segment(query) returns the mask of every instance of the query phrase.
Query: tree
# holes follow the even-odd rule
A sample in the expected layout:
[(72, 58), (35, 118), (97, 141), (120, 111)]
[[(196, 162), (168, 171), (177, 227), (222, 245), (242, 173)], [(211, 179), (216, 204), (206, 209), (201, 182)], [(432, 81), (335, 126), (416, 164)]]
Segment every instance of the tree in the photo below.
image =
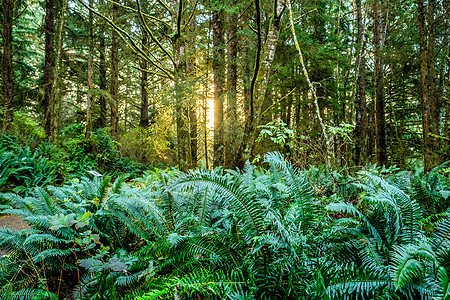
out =
[[(238, 19), (238, 11), (233, 11), (228, 14), (227, 27), (227, 74), (227, 102), (226, 119), (224, 131), (225, 138), (224, 147), (224, 166), (227, 168), (232, 168), (236, 165), (238, 156), (237, 152), (239, 144), (240, 130), (237, 117), (238, 73), (238, 25), (237, 27)], [(232, 6), (236, 7), (238, 3), (234, 0), (231, 4)]]
[[(147, 66), (147, 62), (145, 59), (141, 59), (140, 68), (141, 66), (141, 98), (140, 121), (140, 126), (145, 128), (149, 126), (149, 116), (148, 89), (148, 79)], [(143, 48), (146, 48), (148, 44), (148, 40), (145, 34), (144, 35), (142, 39), (142, 44)]]
[(374, 16), (373, 23), (373, 33), (374, 55), (374, 92), (376, 115), (375, 114), (376, 125), (377, 157), (377, 161), (379, 165), (386, 165), (387, 163), (386, 127), (385, 110), (384, 78), (382, 55), (383, 46), (382, 28), (382, 12), (381, 1), (375, 0), (373, 3), (373, 12)]
[(214, 162), (213, 167), (222, 166), (224, 162), (224, 97), (225, 81), (226, 77), (225, 72), (225, 60), (224, 21), (224, 11), (219, 7), (214, 10), (212, 22), (213, 36), (213, 61), (214, 83)]
[(52, 111), (52, 94), (54, 79), (54, 9), (54, 4), (53, 0), (45, 0), (45, 9), (46, 13), (45, 18), (45, 54), (44, 77), (44, 97), (43, 101), (44, 113), (44, 129), (47, 135), (47, 137), (51, 142), (54, 138), (54, 130), (53, 125), (54, 111)]
[(423, 111), (422, 119), (423, 131), (423, 140), (424, 162), (424, 167), (426, 171), (431, 170), (432, 166), (432, 145), (430, 133), (430, 116), (429, 93), (428, 76), (429, 78), (428, 69), (428, 61), (426, 44), (425, 21), (425, 17), (424, 0), (417, 0), (418, 14), (419, 39), (420, 51), (420, 62), (421, 84), (422, 101)]
[[(99, 88), (101, 92), (99, 99), (100, 112), (97, 124), (101, 128), (106, 127), (107, 121), (107, 99), (108, 99), (106, 95), (107, 91), (107, 82), (106, 73), (107, 73), (106, 56), (105, 33), (104, 35), (105, 27), (105, 23), (100, 18), (99, 23), (100, 23), (99, 30), (99, 43), (98, 47), (99, 57)], [(99, 6), (102, 7), (104, 3), (103, 0), (99, 0)]]
[[(88, 35), (89, 47), (88, 59), (87, 82), (88, 87), (86, 106), (86, 130), (85, 137), (88, 138), (91, 136), (92, 128), (92, 106), (93, 100), (92, 102), (93, 95), (92, 91), (94, 87), (94, 56), (94, 27), (93, 12), (89, 9), (89, 31)], [(93, 0), (89, 0), (89, 6), (93, 8)]]
[(256, 141), (258, 129), (262, 116), (267, 89), (272, 68), (272, 64), (275, 54), (280, 33), (283, 27), (282, 19), (286, 6), (285, 0), (274, 1), (273, 12), (269, 19), (266, 38), (263, 45), (263, 35), (261, 22), (262, 10), (261, 12), (260, 0), (255, 0), (256, 27), (257, 41), (256, 56), (252, 79), (251, 79), (249, 95), (250, 96), (248, 108), (249, 112), (244, 129), (244, 136), (239, 151), (242, 155), (241, 160), (237, 165), (242, 166), (254, 153), (254, 146)]
[(308, 87), (312, 93), (316, 110), (316, 115), (319, 121), (320, 127), (321, 127), (326, 146), (326, 156), (327, 156), (326, 160), (329, 166), (330, 164), (330, 156), (332, 155), (332, 151), (329, 138), (327, 132), (327, 130), (323, 121), (319, 105), (319, 102), (316, 90), (311, 81), (308, 73), (306, 69), (304, 61), (302, 52), (298, 43), (296, 35), (293, 21), (292, 10), (290, 0), (287, 0), (289, 13), (290, 26), (294, 41), (295, 46), (298, 53), (300, 64), (302, 68), (303, 74), (305, 77), (308, 84)]
[(368, 124), (366, 98), (366, 89), (365, 74), (366, 70), (365, 65), (366, 60), (364, 48), (365, 44), (364, 39), (364, 23), (362, 11), (362, 0), (356, 0), (357, 26), (358, 30), (357, 37), (357, 48), (358, 52), (357, 59), (357, 71), (358, 77), (357, 82), (356, 119), (355, 138), (356, 142), (355, 149), (355, 163), (357, 166), (360, 162), (365, 160), (367, 154), (367, 150), (366, 143), (367, 145)]
[[(111, 84), (110, 89), (111, 99), (110, 108), (111, 116), (110, 120), (111, 128), (111, 134), (114, 139), (118, 140), (119, 134), (118, 129), (119, 115), (118, 117), (119, 109), (119, 57), (118, 53), (119, 49), (119, 37), (115, 28), (112, 31), (111, 60)], [(112, 20), (114, 24), (116, 24), (119, 12), (119, 6), (113, 3), (112, 16)]]
[(13, 22), (14, 0), (3, 0), (3, 30), (2, 34), (3, 40), (3, 57), (2, 61), (3, 65), (3, 117), (2, 132), (4, 133), (8, 131), (13, 120), (13, 110), (14, 86), (13, 51)]

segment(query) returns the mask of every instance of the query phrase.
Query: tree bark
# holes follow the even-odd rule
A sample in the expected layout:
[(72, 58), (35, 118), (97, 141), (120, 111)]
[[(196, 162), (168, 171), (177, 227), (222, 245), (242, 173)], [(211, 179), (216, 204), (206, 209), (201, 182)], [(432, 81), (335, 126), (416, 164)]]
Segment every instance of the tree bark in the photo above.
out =
[(177, 131), (177, 143), (178, 165), (179, 169), (183, 171), (187, 170), (189, 167), (190, 144), (189, 135), (189, 115), (187, 98), (185, 100), (185, 91), (184, 91), (186, 67), (186, 44), (182, 36), (181, 27), (182, 26), (181, 21), (183, 9), (183, 0), (178, 1), (172, 0), (171, 3), (173, 13), (172, 18), (172, 29), (175, 33), (172, 41), (173, 45), (174, 70), (175, 100), (175, 115)]
[[(147, 64), (147, 60), (143, 59), (141, 59), (141, 66), (140, 66), (142, 70), (141, 73), (141, 96), (140, 119), (140, 126), (145, 128), (149, 126), (149, 111), (148, 94), (147, 87), (148, 81)], [(142, 45), (145, 49), (146, 48), (148, 44), (148, 40), (144, 33), (143, 32), (144, 36), (142, 39)]]
[(367, 143), (368, 123), (367, 112), (366, 97), (365, 66), (364, 43), (364, 28), (361, 4), (361, 0), (356, 0), (357, 24), (358, 28), (357, 43), (359, 50), (357, 62), (358, 72), (358, 77), (357, 81), (358, 83), (356, 113), (357, 111), (356, 122), (356, 126), (355, 130), (356, 134), (355, 143), (356, 143), (355, 150), (355, 164), (357, 165), (367, 157)]
[(14, 0), (3, 0), (4, 21), (3, 28), (3, 93), (4, 109), (5, 109), (3, 117), (2, 132), (4, 133), (10, 129), (13, 118), (13, 108), (14, 86), (13, 59), (13, 38), (12, 34), (13, 24), (13, 20)]
[(54, 5), (53, 0), (46, 0), (45, 5), (46, 12), (45, 21), (45, 51), (44, 74), (44, 97), (43, 101), (44, 113), (44, 129), (47, 135), (48, 140), (52, 141), (54, 137), (54, 131), (52, 119), (54, 117), (53, 114), (51, 102), (52, 102), (52, 93), (54, 78), (54, 48), (53, 44), (54, 32), (54, 19), (53, 15)]
[(244, 136), (239, 151), (242, 155), (238, 164), (239, 167), (243, 167), (244, 163), (251, 158), (254, 151), (255, 142), (257, 138), (258, 127), (260, 123), (263, 111), (264, 103), (272, 67), (280, 32), (282, 27), (281, 19), (286, 8), (286, 2), (283, 0), (276, 1), (273, 14), (270, 19), (265, 42), (263, 47), (262, 43), (261, 16), (260, 0), (255, 0), (257, 27), (257, 32), (258, 44), (253, 77), (250, 86), (250, 92), (249, 111), (244, 130)]
[[(228, 59), (227, 72), (227, 97), (228, 103), (227, 107), (225, 137), (226, 137), (225, 146), (225, 168), (233, 168), (236, 164), (236, 160), (238, 147), (239, 133), (239, 129), (237, 117), (237, 58), (238, 52), (237, 47), (238, 43), (237, 28), (238, 17), (236, 13), (233, 13), (228, 16), (227, 47), (227, 55)], [(238, 4), (234, 0), (233, 5)]]
[(384, 76), (382, 57), (382, 36), (381, 29), (382, 25), (381, 2), (382, 1), (376, 0), (374, 2), (374, 15), (373, 40), (375, 49), (374, 58), (374, 85), (375, 103), (376, 117), (375, 115), (376, 123), (377, 161), (379, 165), (386, 165), (387, 163), (386, 127), (385, 112)]
[[(102, 92), (99, 98), (100, 115), (97, 123), (98, 123), (99, 128), (104, 128), (107, 124), (107, 98), (105, 94), (107, 91), (107, 81), (106, 74), (107, 70), (106, 61), (106, 50), (104, 32), (104, 25), (102, 24), (99, 29), (99, 83), (99, 87)], [(102, 5), (104, 1), (100, 1), (100, 5)]]
[(429, 100), (428, 77), (428, 60), (427, 53), (426, 36), (425, 19), (424, 0), (417, 0), (418, 16), (419, 37), (420, 55), (421, 87), (423, 113), (422, 117), (423, 135), (424, 166), (426, 172), (430, 171), (432, 167), (432, 143), (430, 135), (430, 109)]
[(225, 44), (224, 37), (224, 12), (222, 10), (213, 12), (213, 22), (212, 26), (213, 30), (213, 61), (214, 83), (214, 146), (213, 144), (214, 152), (214, 158), (213, 165), (214, 167), (223, 166), (224, 162), (224, 126), (223, 122), (224, 116), (224, 102), (225, 76), (225, 55), (224, 48)]
[[(197, 168), (198, 145), (197, 104), (197, 99), (195, 93), (192, 93), (190, 97), (188, 97), (188, 101), (189, 130), (189, 139), (190, 143), (189, 156), (189, 168)], [(197, 64), (195, 55), (190, 54), (186, 62), (186, 73), (188, 77), (191, 80), (196, 78), (196, 74)], [(190, 34), (189, 37), (189, 45), (194, 48), (196, 47), (196, 39), (195, 35)], [(193, 18), (189, 27), (193, 32), (196, 27), (196, 22)], [(192, 81), (189, 83), (192, 84)]]
[(55, 57), (54, 62), (53, 79), (53, 83), (52, 87), (50, 107), (51, 115), (51, 124), (53, 139), (52, 137), (53, 142), (57, 142), (59, 130), (61, 116), (62, 100), (62, 91), (63, 81), (60, 76), (61, 60), (63, 44), (63, 33), (64, 29), (65, 17), (67, 6), (67, 0), (63, 0), (59, 3), (62, 7), (58, 7), (59, 16), (57, 24), (58, 24), (56, 35), (56, 48), (54, 52)]
[(428, 35), (427, 64), (428, 68), (427, 83), (429, 91), (430, 121), (430, 132), (433, 136), (431, 138), (431, 169), (442, 163), (439, 156), (441, 140), (436, 136), (440, 136), (440, 113), (441, 107), (439, 94), (436, 86), (437, 78), (435, 58), (435, 15), (436, 5), (435, 0), (429, 0), (427, 12), (428, 20)]
[[(110, 109), (111, 113), (111, 134), (114, 139), (118, 141), (118, 107), (119, 101), (118, 97), (119, 79), (119, 68), (118, 70), (119, 59), (118, 52), (119, 44), (117, 31), (113, 29), (112, 34), (111, 59), (111, 99)], [(118, 16), (118, 11), (119, 7), (113, 3), (113, 11), (112, 9), (113, 17), (113, 22), (116, 23)]]
[[(94, 48), (94, 44), (93, 25), (94, 27), (93, 18), (93, 12), (89, 9), (89, 32), (88, 36), (89, 42), (88, 67), (87, 82), (88, 88), (86, 106), (86, 128), (85, 137), (88, 138), (91, 136), (92, 130), (92, 91), (94, 87), (93, 76), (94, 68), (93, 64)], [(89, 6), (93, 8), (93, 0), (89, 0)]]

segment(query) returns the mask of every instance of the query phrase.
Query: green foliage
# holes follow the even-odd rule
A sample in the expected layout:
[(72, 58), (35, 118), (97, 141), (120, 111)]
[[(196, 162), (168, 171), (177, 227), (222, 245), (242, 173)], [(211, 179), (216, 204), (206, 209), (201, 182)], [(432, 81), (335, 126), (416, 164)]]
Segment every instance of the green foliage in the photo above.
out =
[[(117, 180), (112, 186), (109, 177), (91, 179), (85, 178), (73, 181), (61, 187), (48, 186), (48, 191), (42, 188), (35, 188), (32, 195), (25, 198), (12, 193), (3, 196), (9, 199), (10, 204), (3, 207), (1, 213), (18, 215), (32, 227), (21, 232), (0, 228), (0, 248), (10, 253), (2, 258), (0, 284), (3, 288), (0, 292), (2, 296), (11, 291), (17, 292), (26, 287), (30, 288), (38, 294), (41, 289), (43, 283), (47, 291), (56, 292), (59, 281), (68, 276), (80, 276), (85, 279), (78, 282), (79, 288), (72, 287), (79, 297), (106, 295), (109, 300), (124, 292), (122, 288), (116, 288), (116, 283), (124, 288), (137, 283), (143, 272), (130, 266), (138, 259), (127, 255), (120, 248), (123, 236), (119, 236), (117, 227), (110, 218), (105, 218), (105, 202), (108, 198), (121, 193), (121, 184), (123, 180)], [(108, 272), (97, 279), (99, 269)]]
[(259, 142), (266, 138), (270, 139), (272, 142), (282, 147), (285, 145), (293, 146), (293, 140), (295, 136), (293, 131), (287, 127), (287, 124), (282, 121), (278, 120), (274, 120), (265, 125), (258, 126), (262, 129), (257, 140)]
[(41, 142), (32, 147), (27, 145), (22, 146), (22, 139), (11, 135), (0, 135), (0, 192), (10, 190), (26, 194), (36, 186), (45, 186), (49, 184), (62, 183), (65, 177), (75, 177), (86, 176), (88, 171), (98, 170), (102, 173), (119, 174), (127, 173), (133, 176), (149, 168), (126, 157), (120, 157), (116, 142), (108, 135), (105, 129), (100, 129), (94, 132), (87, 140), (84, 135), (84, 126), (79, 123), (66, 127), (61, 135), (58, 144), (52, 144), (48, 142)]
[(355, 127), (354, 125), (342, 122), (339, 126), (334, 127), (330, 127), (329, 129), (332, 135), (338, 134), (339, 135), (344, 139), (347, 139), (351, 141), (350, 135), (351, 135)]
[(120, 139), (120, 148), (121, 154), (138, 162), (154, 165), (164, 163), (173, 165), (174, 163), (172, 150), (170, 148), (170, 127), (162, 121), (150, 127), (144, 128), (138, 127), (128, 131)]
[(28, 147), (23, 148), (19, 146), (16, 139), (8, 136), (2, 136), (1, 138), (5, 143), (0, 144), (0, 165), (2, 168), (0, 172), (0, 191), (5, 190), (13, 190), (16, 192), (28, 192), (37, 186), (44, 186), (55, 181), (57, 178), (57, 172), (58, 164), (46, 157), (42, 156), (38, 150), (32, 150)]
[(65, 153), (66, 166), (67, 172), (77, 174), (83, 176), (88, 171), (97, 169), (106, 172), (112, 173), (117, 172), (121, 172), (133, 174), (140, 172), (144, 167), (126, 157), (120, 157), (120, 153), (118, 149), (118, 145), (107, 132), (106, 128), (97, 129), (87, 140), (85, 137), (83, 124), (73, 124), (66, 127), (63, 131), (61, 137), (61, 146)]
[(29, 142), (33, 140), (43, 140), (46, 136), (45, 132), (38, 122), (37, 122), (26, 113), (19, 111), (14, 112), (14, 117), (12, 125), (13, 126), (15, 135), (19, 138), (22, 143)]
[[(450, 215), (446, 212), (430, 215), (419, 205), (415, 187), (416, 180), (424, 184), (431, 180), (427, 177), (413, 176), (407, 172), (373, 166), (347, 176), (325, 168), (297, 169), (279, 153), (268, 153), (265, 158), (266, 170), (248, 164), (242, 172), (221, 169), (207, 170), (201, 169), (183, 173), (173, 170), (154, 170), (145, 172), (141, 178), (126, 182), (124, 175), (112, 182), (109, 176), (74, 179), (60, 187), (36, 188), (26, 198), (12, 193), (1, 195), (9, 204), (2, 207), (2, 213), (20, 215), (32, 228), (19, 232), (6, 229), (0, 229), (0, 248), (10, 253), (1, 258), (0, 282), (3, 294), (40, 291), (57, 292), (56, 282), (65, 276), (79, 279), (70, 288), (75, 299), (164, 299), (168, 298), (201, 299), (206, 298), (231, 299), (353, 299), (360, 297), (371, 299), (407, 299), (428, 298), (445, 299), (449, 293), (450, 251)], [(440, 174), (438, 191), (449, 189), (449, 179)]]

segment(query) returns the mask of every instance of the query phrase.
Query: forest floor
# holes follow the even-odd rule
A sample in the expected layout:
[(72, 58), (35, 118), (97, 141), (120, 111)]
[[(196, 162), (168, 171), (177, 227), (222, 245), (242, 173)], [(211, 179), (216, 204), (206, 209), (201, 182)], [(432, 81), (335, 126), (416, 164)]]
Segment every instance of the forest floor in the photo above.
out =
[[(28, 229), (30, 228), (26, 222), (22, 220), (22, 218), (18, 216), (12, 215), (3, 215), (5, 216), (0, 216), (0, 227), (7, 228), (15, 230), (21, 230)], [(0, 257), (4, 255), (8, 254), (8, 252), (1, 250), (0, 251)]]

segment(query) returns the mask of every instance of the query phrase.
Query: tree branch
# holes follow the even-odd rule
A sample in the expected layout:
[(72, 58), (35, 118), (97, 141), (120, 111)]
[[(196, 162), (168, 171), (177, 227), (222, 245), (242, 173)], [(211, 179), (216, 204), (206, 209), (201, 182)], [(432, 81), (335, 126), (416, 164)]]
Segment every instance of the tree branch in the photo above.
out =
[[(145, 13), (141, 13), (147, 18), (149, 18), (161, 24), (170, 29), (171, 29), (171, 25), (165, 21), (161, 19), (155, 17)], [(105, 0), (108, 2), (123, 8), (134, 12), (138, 12), (138, 10), (134, 8), (124, 5), (112, 0)]]
[(163, 46), (155, 37), (150, 29), (147, 24), (142, 13), (140, 4), (139, 0), (136, 0), (137, 5), (138, 9), (138, 13), (141, 20), (142, 21), (144, 30), (157, 45), (165, 55), (167, 55), (172, 62), (173, 63), (175, 64), (174, 60), (172, 56)]
[(172, 80), (174, 80), (174, 78), (170, 71), (157, 64), (153, 61), (150, 58), (136, 43), (127, 32), (115, 25), (113, 21), (105, 16), (96, 11), (84, 3), (83, 0), (78, 0), (80, 4), (104, 20), (118, 33), (121, 38), (128, 46), (132, 51), (140, 57), (146, 60), (155, 67), (162, 71), (166, 76)]

